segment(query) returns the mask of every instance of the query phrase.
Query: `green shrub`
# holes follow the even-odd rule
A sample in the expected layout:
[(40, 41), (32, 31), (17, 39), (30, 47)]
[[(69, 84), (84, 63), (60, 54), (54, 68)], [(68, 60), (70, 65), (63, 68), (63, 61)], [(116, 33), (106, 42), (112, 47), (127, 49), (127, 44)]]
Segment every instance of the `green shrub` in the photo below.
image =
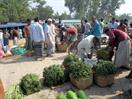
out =
[(15, 85), (11, 86), (7, 92), (5, 94), (5, 99), (22, 99), (23, 97), (23, 95), (20, 89), (19, 85)]
[(75, 62), (79, 61), (79, 57), (77, 55), (70, 53), (72, 54), (68, 54), (65, 59), (64, 58), (63, 64), (65, 68), (64, 72), (65, 74), (65, 81), (69, 81), (70, 80), (69, 76), (70, 70), (70, 65), (74, 63)]
[(74, 79), (87, 78), (91, 77), (92, 73), (92, 71), (91, 67), (87, 64), (86, 64), (82, 61), (77, 61), (79, 62), (74, 62), (70, 67), (70, 76), (71, 74)]
[(64, 60), (63, 63), (64, 66), (66, 67), (70, 66), (73, 62), (75, 62), (79, 60), (79, 57), (77, 55), (73, 54), (68, 54)]
[(95, 70), (96, 74), (99, 75), (105, 75), (103, 76), (108, 75), (115, 74), (117, 71), (117, 69), (113, 63), (109, 61), (105, 61), (101, 60), (97, 63)]
[(43, 73), (44, 81), (44, 85), (48, 86), (49, 87), (58, 85), (64, 83), (65, 80), (64, 75), (64, 71), (61, 67), (60, 65), (51, 65), (50, 67), (46, 68), (45, 67)]
[(109, 60), (110, 56), (109, 55), (109, 51), (104, 48), (97, 50), (97, 58), (100, 59), (105, 60)]
[(41, 87), (41, 82), (40, 84), (39, 77), (35, 74), (28, 74), (24, 76), (21, 81), (20, 85), (23, 92), (23, 94), (28, 95), (33, 93), (36, 92), (40, 91)]

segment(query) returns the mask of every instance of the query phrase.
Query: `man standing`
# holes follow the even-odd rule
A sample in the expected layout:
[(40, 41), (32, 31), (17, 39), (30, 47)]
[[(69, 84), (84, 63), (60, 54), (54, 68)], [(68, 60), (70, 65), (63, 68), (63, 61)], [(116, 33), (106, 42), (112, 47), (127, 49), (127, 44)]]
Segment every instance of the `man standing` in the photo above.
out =
[[(98, 43), (98, 47), (100, 47), (101, 46), (100, 41), (101, 43), (100, 39), (101, 40), (102, 31), (101, 26), (97, 19), (96, 20), (96, 16), (93, 16), (92, 19), (92, 27), (91, 31), (90, 31), (92, 35), (93, 35), (100, 40), (98, 40), (99, 42)], [(97, 47), (97, 46), (96, 45), (96, 47)]]
[(80, 35), (79, 41), (81, 41), (85, 36), (84, 32), (85, 34), (85, 26), (83, 18), (81, 21), (81, 27), (79, 37)]
[(85, 25), (84, 23), (85, 27), (85, 35), (91, 35), (89, 34), (90, 32), (91, 27), (90, 22), (89, 24), (87, 19), (85, 19)]
[(23, 29), (26, 41), (26, 46), (25, 44), (26, 50), (31, 50), (32, 49), (32, 45), (30, 37), (30, 29), (31, 19), (27, 19), (27, 25), (23, 28), (25, 29)]
[(42, 61), (43, 53), (44, 45), (45, 37), (44, 33), (43, 28), (39, 23), (39, 19), (37, 18), (34, 19), (35, 22), (31, 24), (30, 28), (31, 32), (30, 30), (30, 36), (32, 43), (33, 41), (34, 49), (35, 59), (38, 60), (39, 60), (39, 57)]
[(60, 28), (64, 27), (64, 24), (62, 20), (60, 19), (62, 18), (59, 18), (58, 27)]
[(18, 44), (19, 32), (18, 34), (17, 28), (13, 28), (11, 32), (12, 32), (13, 42), (14, 45), (18, 45)]
[(56, 52), (55, 51), (55, 34), (56, 36), (55, 32), (55, 28), (52, 24), (52, 19), (49, 18), (48, 20), (48, 24), (46, 34), (47, 39), (46, 37), (47, 49), (47, 55), (48, 57), (52, 57), (52, 53)]
[(0, 30), (0, 44), (2, 45), (2, 49), (4, 47), (3, 38), (3, 32), (4, 31)]
[(103, 34), (104, 28), (105, 27), (104, 20), (103, 19), (100, 19), (101, 30), (103, 31), (101, 31)]
[(116, 18), (112, 18), (112, 19), (108, 25), (108, 28), (111, 29), (117, 29), (118, 25), (118, 24), (115, 19)]

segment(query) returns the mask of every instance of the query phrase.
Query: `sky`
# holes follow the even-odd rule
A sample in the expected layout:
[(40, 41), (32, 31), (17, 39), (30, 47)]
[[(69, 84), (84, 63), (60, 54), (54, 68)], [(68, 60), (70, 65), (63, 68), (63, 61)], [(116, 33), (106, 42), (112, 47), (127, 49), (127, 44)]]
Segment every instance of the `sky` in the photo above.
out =
[(125, 0), (125, 4), (121, 5), (120, 10), (119, 8), (116, 12), (118, 16), (119, 15), (125, 13), (130, 13), (132, 16), (132, 0)]
[[(67, 9), (64, 5), (65, 1), (66, 0), (46, 0), (47, 4), (47, 5), (51, 6), (54, 10), (56, 12), (62, 13), (65, 12), (69, 13), (68, 7)], [(121, 5), (120, 9), (117, 10), (116, 13), (118, 15), (125, 13), (131, 13), (132, 16), (132, 0), (125, 0), (126, 3), (122, 5)]]
[(69, 13), (68, 7), (67, 9), (64, 5), (65, 1), (66, 0), (46, 0), (47, 4), (48, 5), (52, 7), (55, 12), (57, 12), (61, 13), (65, 12)]

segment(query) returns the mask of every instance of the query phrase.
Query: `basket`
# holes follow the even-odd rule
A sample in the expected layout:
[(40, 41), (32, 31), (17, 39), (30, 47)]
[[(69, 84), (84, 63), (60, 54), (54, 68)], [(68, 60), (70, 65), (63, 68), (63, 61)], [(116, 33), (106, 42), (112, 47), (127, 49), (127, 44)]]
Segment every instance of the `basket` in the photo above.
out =
[(7, 58), (12, 56), (12, 53), (9, 51), (8, 50), (5, 54), (4, 58)]
[(79, 89), (85, 89), (89, 87), (93, 84), (93, 75), (90, 76), (90, 78), (86, 78), (74, 79), (70, 74), (70, 79), (71, 83)]
[(60, 52), (66, 52), (68, 47), (68, 44), (66, 43), (62, 43), (64, 44), (57, 44), (57, 50)]
[(103, 87), (111, 86), (114, 82), (114, 73), (113, 75), (109, 75), (105, 76), (95, 74), (95, 77), (94, 75), (95, 82), (98, 86)]
[(32, 56), (33, 55), (33, 51), (26, 51), (25, 54), (27, 56)]

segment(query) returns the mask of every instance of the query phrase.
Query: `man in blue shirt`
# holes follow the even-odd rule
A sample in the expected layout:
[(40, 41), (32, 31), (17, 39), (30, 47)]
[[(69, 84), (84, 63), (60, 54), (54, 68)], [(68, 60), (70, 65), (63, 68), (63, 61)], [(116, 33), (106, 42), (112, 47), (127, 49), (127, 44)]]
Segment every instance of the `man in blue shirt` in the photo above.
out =
[(92, 28), (90, 32), (90, 33), (99, 39), (99, 43), (98, 44), (100, 48), (100, 42), (102, 33), (101, 26), (96, 17), (97, 16), (93, 16), (92, 19)]

